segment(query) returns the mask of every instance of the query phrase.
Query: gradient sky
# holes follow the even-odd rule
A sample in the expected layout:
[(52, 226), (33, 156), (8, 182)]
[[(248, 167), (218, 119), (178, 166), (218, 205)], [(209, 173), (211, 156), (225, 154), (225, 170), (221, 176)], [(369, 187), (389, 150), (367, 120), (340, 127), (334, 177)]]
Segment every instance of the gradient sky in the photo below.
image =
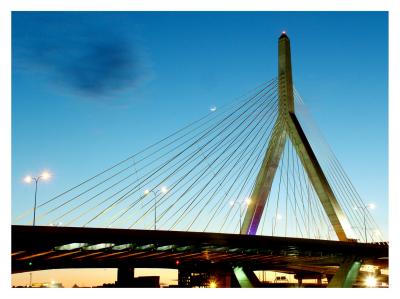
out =
[(286, 30), (291, 40), (294, 84), (308, 106), (316, 122), (365, 202), (374, 202), (378, 208), (372, 214), (387, 237), (388, 166), (387, 143), (388, 31), (387, 14), (383, 12), (323, 12), (319, 13), (295, 12), (288, 13), (266, 12), (122, 12), (62, 13), (14, 12), (12, 18), (12, 218), (33, 206), (33, 186), (22, 184), (22, 178), (27, 174), (37, 174), (43, 169), (50, 169), (54, 174), (53, 181), (39, 185), (38, 202), (58, 193), (149, 145), (207, 113), (210, 107), (227, 103), (263, 82), (276, 76), (277, 66), (277, 40), (282, 30)]

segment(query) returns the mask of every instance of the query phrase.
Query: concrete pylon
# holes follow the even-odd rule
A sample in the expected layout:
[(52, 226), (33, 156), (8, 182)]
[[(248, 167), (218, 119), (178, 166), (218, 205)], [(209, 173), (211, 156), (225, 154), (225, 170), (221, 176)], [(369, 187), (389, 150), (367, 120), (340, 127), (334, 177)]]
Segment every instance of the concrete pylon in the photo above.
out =
[(284, 31), (279, 39), (278, 48), (278, 69), (279, 91), (279, 112), (277, 120), (274, 127), (262, 165), (257, 176), (251, 197), (253, 204), (248, 206), (241, 230), (241, 234), (246, 234), (255, 235), (257, 231), (264, 209), (265, 205), (270, 193), (274, 177), (280, 161), (287, 137), (290, 139), (311, 182), (332, 225), (340, 241), (347, 241), (354, 238), (350, 224), (339, 204), (309, 143), (295, 114), (292, 75), (290, 44), (288, 37)]
[(354, 256), (346, 259), (343, 262), (340, 266), (336, 274), (332, 278), (329, 282), (327, 288), (351, 288), (355, 282), (358, 276), (361, 265), (361, 261)]
[(117, 271), (117, 278), (116, 285), (118, 285), (118, 287), (132, 287), (132, 286), (134, 282), (134, 267), (128, 266), (120, 266)]
[(242, 267), (237, 266), (233, 268), (233, 272), (241, 288), (250, 288), (261, 287), (261, 284), (259, 280), (252, 270)]

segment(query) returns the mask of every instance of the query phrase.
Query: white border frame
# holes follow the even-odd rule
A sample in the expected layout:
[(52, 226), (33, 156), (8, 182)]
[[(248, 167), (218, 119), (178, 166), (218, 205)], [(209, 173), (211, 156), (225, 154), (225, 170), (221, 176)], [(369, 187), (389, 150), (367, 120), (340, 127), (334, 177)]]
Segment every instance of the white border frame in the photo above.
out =
[[(71, 296), (73, 289), (66, 289), (61, 293), (54, 294), (52, 290), (42, 291), (23, 290), (11, 289), (10, 233), (11, 215), (11, 11), (90, 11), (94, 10), (113, 11), (184, 11), (189, 10), (212, 11), (389, 11), (389, 207), (390, 269), (390, 290), (384, 290), (385, 295), (394, 295), (399, 288), (400, 275), (399, 246), (400, 234), (397, 229), (399, 221), (397, 213), (400, 209), (399, 183), (400, 173), (399, 167), (400, 139), (398, 132), (400, 117), (400, 101), (399, 94), (400, 66), (399, 62), (400, 16), (398, 1), (394, 0), (349, 0), (345, 1), (317, 0), (283, 0), (271, 1), (249, 0), (245, 1), (233, 0), (194, 0), (190, 1), (178, 0), (167, 1), (159, 0), (138, 0), (134, 1), (124, 0), (70, 0), (66, 1), (46, 0), (4, 0), (0, 5), (0, 124), (0, 198), (2, 202), (0, 220), (3, 240), (6, 245), (0, 246), (0, 262), (1, 268), (0, 291), (5, 298), (24, 297), (28, 296), (46, 298), (57, 296)], [(202, 290), (196, 291), (171, 289), (156, 293), (162, 290), (146, 290), (147, 295), (174, 297), (178, 295), (200, 298), (211, 294), (220, 296), (219, 290)], [(144, 295), (137, 289), (116, 289), (110, 290), (99, 289), (90, 291), (90, 295), (101, 296), (120, 296), (130, 294), (129, 296)], [(243, 296), (245, 291), (257, 295), (268, 296), (281, 295), (282, 289), (268, 289), (267, 294), (265, 289), (243, 290), (232, 290), (224, 290), (224, 295), (236, 297)], [(315, 295), (322, 295), (328, 298), (336, 298), (342, 290), (331, 291), (315, 289), (310, 291)], [(368, 293), (375, 297), (383, 290), (369, 288)], [(309, 296), (310, 290), (299, 290), (295, 295)], [(367, 290), (361, 290), (365, 296)], [(80, 295), (86, 291), (81, 289)]]

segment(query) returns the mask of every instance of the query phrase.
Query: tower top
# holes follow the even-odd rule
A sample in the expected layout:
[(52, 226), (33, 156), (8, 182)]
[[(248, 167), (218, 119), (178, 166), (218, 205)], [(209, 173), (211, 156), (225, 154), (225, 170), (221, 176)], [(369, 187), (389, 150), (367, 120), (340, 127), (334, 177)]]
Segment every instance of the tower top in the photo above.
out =
[(283, 38), (287, 38), (288, 40), (288, 37), (286, 33), (286, 31), (282, 31), (281, 35), (279, 39)]

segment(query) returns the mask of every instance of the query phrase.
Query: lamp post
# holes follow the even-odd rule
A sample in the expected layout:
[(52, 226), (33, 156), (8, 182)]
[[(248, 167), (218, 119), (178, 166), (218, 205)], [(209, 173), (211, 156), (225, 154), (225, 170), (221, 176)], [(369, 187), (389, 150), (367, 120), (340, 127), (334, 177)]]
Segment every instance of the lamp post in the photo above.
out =
[(274, 232), (276, 224), (276, 220), (281, 220), (282, 218), (282, 217), (278, 212), (276, 215), (272, 217), (271, 235), (272, 236), (274, 236)]
[(367, 230), (366, 219), (366, 215), (368, 210), (372, 210), (376, 208), (375, 204), (371, 203), (368, 204), (363, 206), (357, 206), (356, 209), (362, 209), (363, 211), (363, 219), (364, 225), (365, 243), (369, 242), (367, 240)]
[(37, 197), (37, 193), (38, 183), (40, 179), (44, 180), (45, 181), (49, 180), (51, 177), (52, 176), (50, 172), (46, 171), (43, 171), (39, 176), (35, 177), (29, 175), (24, 178), (24, 182), (28, 184), (32, 183), (34, 180), (35, 184), (35, 188), (34, 203), (33, 225), (34, 226), (35, 226), (36, 210)]
[(231, 206), (238, 205), (239, 215), (239, 234), (241, 234), (242, 224), (242, 207), (243, 205), (247, 206), (250, 205), (252, 199), (248, 198), (242, 202), (231, 201), (230, 204)]
[(159, 190), (151, 190), (147, 189), (144, 191), (144, 195), (146, 196), (151, 193), (155, 194), (154, 195), (154, 230), (156, 230), (157, 214), (156, 210), (157, 206), (157, 197), (159, 193), (160, 192), (164, 194), (165, 194), (170, 190), (165, 186), (164, 186)]

